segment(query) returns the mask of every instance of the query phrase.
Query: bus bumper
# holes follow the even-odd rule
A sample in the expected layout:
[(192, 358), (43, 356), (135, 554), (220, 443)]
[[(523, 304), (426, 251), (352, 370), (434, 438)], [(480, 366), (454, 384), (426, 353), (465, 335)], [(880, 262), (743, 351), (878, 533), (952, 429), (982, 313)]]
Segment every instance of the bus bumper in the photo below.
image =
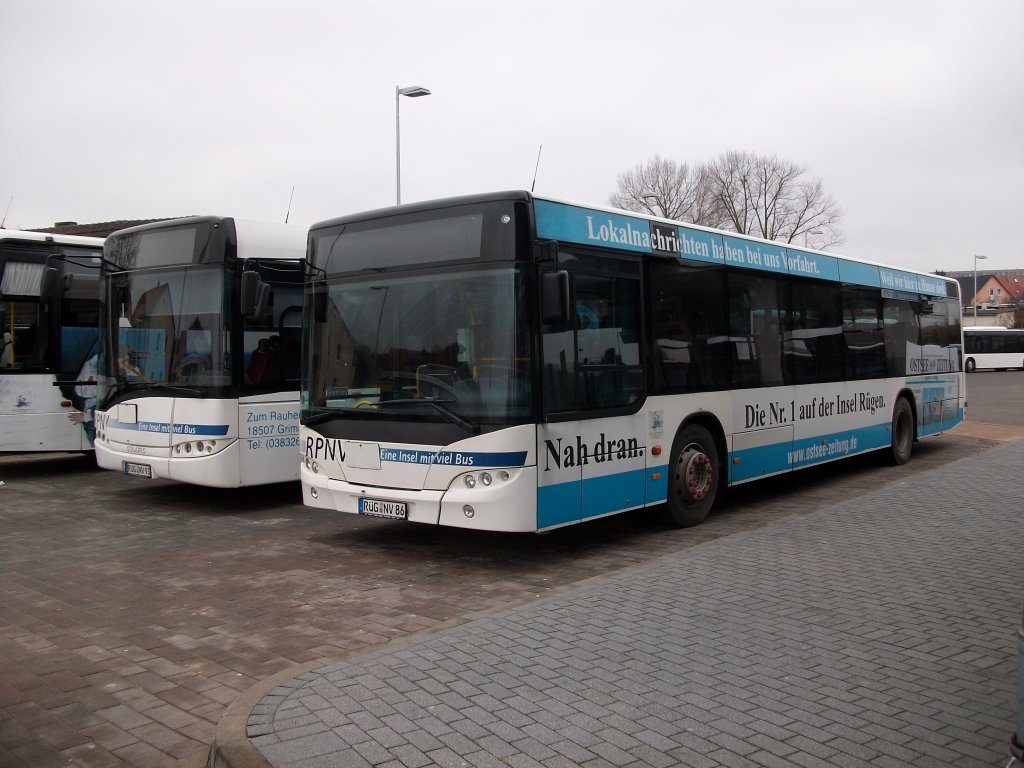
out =
[[(492, 480), (489, 486), (482, 481), (483, 470), (457, 475), (446, 490), (421, 490), (368, 486), (332, 479), (321, 473), (312, 471), (303, 463), (300, 468), (303, 502), (307, 506), (353, 514), (365, 514), (360, 499), (405, 504), (403, 520), (429, 524), (502, 532), (537, 532), (536, 470), (534, 466), (485, 470)], [(465, 481), (466, 475), (473, 475), (475, 482), (471, 488)]]

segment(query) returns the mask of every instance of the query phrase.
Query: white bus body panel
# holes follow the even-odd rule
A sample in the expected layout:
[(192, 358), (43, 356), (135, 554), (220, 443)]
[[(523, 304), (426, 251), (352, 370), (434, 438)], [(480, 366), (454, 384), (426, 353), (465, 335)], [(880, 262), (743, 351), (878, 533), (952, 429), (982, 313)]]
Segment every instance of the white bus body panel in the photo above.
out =
[[(890, 446), (892, 411), (901, 392), (908, 392), (916, 407), (916, 437), (940, 433), (962, 421), (964, 396), (959, 384), (962, 374), (953, 372), (911, 377), (763, 388), (649, 398), (638, 414), (518, 427), (444, 446), (380, 444), (321, 437), (315, 430), (303, 427), (299, 432), (305, 458), (301, 472), (304, 504), (359, 515), (361, 498), (405, 504), (408, 521), (501, 531), (546, 530), (666, 501), (673, 440), (686, 419), (700, 419), (723, 434), (727, 452), (719, 457), (724, 482), (733, 485)], [(496, 479), (499, 468), (508, 472), (509, 479), (468, 488), (463, 479), (468, 473), (478, 476), (483, 468)], [(507, 455), (526, 449), (525, 463), (482, 461), (477, 457)]]
[[(642, 411), (632, 415), (597, 419), (538, 424), (538, 529), (548, 529), (644, 506), (653, 494), (648, 482), (649, 435), (647, 414)], [(662, 457), (654, 457), (659, 465), (665, 461)]]
[[(394, 444), (326, 438), (306, 426), (299, 431), (305, 459), (300, 474), (305, 505), (360, 515), (360, 499), (404, 503), (408, 521), (487, 530), (524, 532), (537, 530), (536, 458), (534, 452), (536, 429), (532, 424), (470, 438), (445, 446)], [(471, 474), (476, 484), (470, 488), (464, 479)], [(481, 478), (485, 472), (492, 478), (489, 487)]]
[(82, 425), (82, 413), (66, 402), (59, 388), (53, 385), (55, 379), (52, 374), (18, 374), (0, 374), (0, 451), (9, 452), (32, 451), (85, 451), (91, 448)]
[(296, 393), (280, 393), (272, 396), (236, 399), (148, 397), (126, 401), (96, 414), (98, 437), (96, 444), (97, 463), (101, 468), (207, 486), (229, 488), (297, 480), (300, 456), (298, 450), (298, 410)]

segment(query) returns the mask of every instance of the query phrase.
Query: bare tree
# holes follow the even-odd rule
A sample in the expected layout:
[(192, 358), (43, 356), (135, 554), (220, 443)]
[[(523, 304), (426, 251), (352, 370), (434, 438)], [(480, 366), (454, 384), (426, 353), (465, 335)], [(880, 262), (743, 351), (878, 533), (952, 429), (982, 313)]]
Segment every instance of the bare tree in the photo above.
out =
[(774, 156), (763, 156), (745, 152), (730, 151), (723, 154), (707, 166), (706, 175), (714, 201), (729, 228), (739, 233), (796, 244), (822, 248), (842, 243), (845, 237), (839, 227), (843, 213), (832, 197), (826, 194), (820, 180), (806, 178), (807, 168)]
[(686, 163), (679, 163), (656, 156), (652, 159), (618, 175), (617, 183), (618, 191), (609, 198), (613, 206), (626, 210), (708, 226), (717, 226), (723, 223), (716, 204), (711, 195), (703, 165), (693, 169)]
[(1012, 310), (1012, 324), (1010, 327), (1019, 329), (1024, 327), (1024, 295), (1016, 300), (1015, 304)]
[(657, 156), (619, 175), (617, 181), (617, 192), (610, 197), (610, 203), (619, 208), (804, 246), (823, 248), (844, 242), (840, 227), (843, 211), (825, 191), (820, 180), (806, 178), (807, 168), (772, 156), (768, 157), (746, 152), (731, 151), (723, 154), (713, 161), (693, 167)]

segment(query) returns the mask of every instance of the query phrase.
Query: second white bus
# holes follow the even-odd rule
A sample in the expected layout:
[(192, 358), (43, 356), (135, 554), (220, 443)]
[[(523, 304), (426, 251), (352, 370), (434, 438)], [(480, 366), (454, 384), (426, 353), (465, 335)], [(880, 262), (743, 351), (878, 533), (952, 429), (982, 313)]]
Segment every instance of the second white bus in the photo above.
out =
[(92, 450), (93, 416), (100, 299), (99, 284), (103, 238), (98, 238), (0, 229), (0, 432), (0, 452), (58, 451), (75, 452)]
[(964, 369), (969, 373), (979, 369), (989, 369), (1002, 370), (1015, 369), (1024, 370), (1024, 329), (1013, 329), (997, 326), (964, 327)]
[(113, 233), (106, 241), (104, 267), (103, 351), (95, 449), (99, 466), (143, 478), (162, 478), (211, 487), (240, 487), (297, 479), (299, 411), (298, 402), (303, 270), (306, 230), (296, 226), (213, 217), (193, 217), (130, 228)]

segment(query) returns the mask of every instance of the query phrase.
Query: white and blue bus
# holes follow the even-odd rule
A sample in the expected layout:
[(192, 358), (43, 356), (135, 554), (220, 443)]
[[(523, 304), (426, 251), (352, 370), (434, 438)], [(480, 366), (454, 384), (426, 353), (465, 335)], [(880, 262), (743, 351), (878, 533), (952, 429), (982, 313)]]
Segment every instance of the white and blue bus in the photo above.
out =
[(191, 217), (123, 229), (107, 237), (103, 270), (103, 344), (95, 443), (98, 466), (141, 478), (162, 478), (211, 487), (237, 487), (295, 480), (298, 476), (299, 370), (306, 229), (296, 226), (213, 217)]
[(1002, 370), (1015, 369), (1024, 370), (1024, 329), (1008, 328), (1001, 326), (964, 327), (964, 369), (969, 373), (979, 369), (989, 369)]
[(915, 440), (950, 429), (964, 419), (959, 288), (952, 280), (636, 214), (510, 192), (395, 207), (323, 222), (310, 228), (300, 443), (304, 454), (301, 472), (304, 504), (342, 512), (493, 531), (543, 531), (641, 507), (659, 507), (676, 526), (691, 526), (705, 519), (720, 488), (877, 450), (898, 464), (908, 461)]
[(92, 410), (96, 401), (95, 364), (98, 346), (99, 280), (103, 238), (98, 238), (0, 229), (0, 326), (3, 330), (0, 345), (0, 452), (58, 451), (73, 452), (92, 450)]

